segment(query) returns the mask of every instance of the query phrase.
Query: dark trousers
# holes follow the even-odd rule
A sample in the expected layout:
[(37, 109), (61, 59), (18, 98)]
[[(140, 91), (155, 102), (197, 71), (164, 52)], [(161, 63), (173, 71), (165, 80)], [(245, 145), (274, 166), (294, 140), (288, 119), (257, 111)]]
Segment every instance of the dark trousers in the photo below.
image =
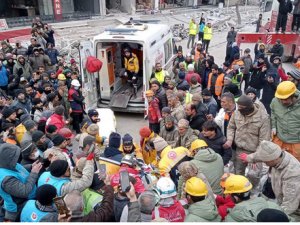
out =
[(245, 80), (244, 92), (245, 92), (249, 85), (250, 78), (250, 74), (244, 74), (243, 77), (244, 82)]
[[(293, 14), (292, 28), (290, 28), (294, 31), (298, 31), (300, 27), (300, 14)], [(296, 26), (296, 30), (295, 28)]]
[(203, 40), (203, 48), (206, 50), (206, 54), (208, 52), (208, 48), (209, 46), (210, 40)]
[(73, 128), (76, 132), (77, 134), (81, 133), (80, 126), (81, 122), (82, 124), (83, 118), (83, 113), (76, 112), (72, 112), (71, 114), (72, 120), (73, 118), (72, 125), (73, 123)]
[(286, 28), (287, 20), (288, 15), (283, 15), (285, 14), (278, 13), (278, 16), (276, 26), (276, 32), (278, 32), (281, 27), (282, 32), (285, 32)]
[(194, 35), (190, 34), (189, 37), (187, 45), (187, 48), (189, 48), (190, 44), (191, 40), (192, 42), (191, 48), (192, 47), (194, 47), (195, 36), (197, 35)]
[(203, 37), (204, 33), (203, 32), (199, 32), (198, 35), (198, 41), (203, 41)]
[(149, 123), (149, 126), (150, 130), (157, 134), (161, 133), (160, 132), (160, 124), (158, 123)]

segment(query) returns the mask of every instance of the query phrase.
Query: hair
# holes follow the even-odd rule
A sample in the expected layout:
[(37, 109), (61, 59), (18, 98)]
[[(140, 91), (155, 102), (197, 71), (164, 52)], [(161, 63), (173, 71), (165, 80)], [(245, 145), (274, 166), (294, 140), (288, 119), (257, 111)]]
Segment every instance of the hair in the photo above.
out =
[(209, 121), (209, 120), (205, 122), (204, 123), (202, 126), (203, 131), (204, 130), (213, 131), (217, 132), (218, 128), (218, 125), (213, 121)]
[(160, 62), (156, 62), (155, 65), (156, 67), (159, 63), (161, 66), (161, 63)]
[(50, 134), (53, 134), (56, 130), (57, 132), (57, 127), (55, 125), (51, 125), (51, 124), (47, 126), (46, 127), (46, 132)]
[(44, 66), (39, 66), (38, 69), (42, 68), (46, 69), (45, 68)]
[(194, 74), (191, 78), (191, 84), (196, 85), (198, 83), (197, 78)]
[(218, 65), (214, 64), (211, 66), (211, 69), (218, 70)]
[(202, 201), (207, 197), (205, 196), (194, 196), (187, 194), (188, 195), (189, 195), (191, 199), (194, 203)]
[(24, 87), (24, 89), (33, 87), (29, 84), (26, 84)]
[(148, 190), (144, 192), (139, 196), (138, 201), (140, 208), (140, 212), (149, 215), (151, 215), (154, 208), (155, 208), (156, 202), (156, 196), (154, 192), (149, 190)]
[(235, 99), (233, 94), (230, 92), (226, 92), (221, 95), (221, 99), (224, 98), (226, 98), (230, 100), (234, 103), (235, 103)]
[(84, 201), (80, 191), (76, 190), (73, 190), (64, 197), (64, 200), (67, 206), (70, 210), (73, 216), (74, 215), (82, 215), (84, 206)]
[(234, 193), (230, 195), (238, 197), (241, 201), (245, 201), (250, 199), (250, 191), (243, 193)]
[(191, 111), (194, 110), (195, 110), (196, 114), (197, 112), (197, 108), (195, 104), (190, 104)]

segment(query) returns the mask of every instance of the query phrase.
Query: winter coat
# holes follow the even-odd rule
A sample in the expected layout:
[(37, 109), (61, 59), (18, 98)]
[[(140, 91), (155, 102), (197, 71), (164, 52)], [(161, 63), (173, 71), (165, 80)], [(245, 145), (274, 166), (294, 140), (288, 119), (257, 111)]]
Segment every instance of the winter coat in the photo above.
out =
[(188, 122), (189, 120), (189, 125), (192, 129), (197, 130), (200, 132), (202, 131), (202, 126), (203, 124), (206, 120), (206, 118), (199, 114), (196, 114), (195, 116), (187, 118)]
[(212, 96), (208, 102), (205, 102), (204, 100), (203, 104), (207, 107), (208, 111), (208, 114), (211, 114), (215, 117), (218, 111), (218, 105), (216, 101)]
[(292, 2), (289, 0), (278, 0), (279, 4), (279, 13), (286, 15), (287, 15), (287, 14), (292, 12), (293, 6)]
[(163, 218), (170, 222), (184, 222), (184, 219), (186, 215), (185, 211), (183, 207), (180, 202), (175, 200), (174, 204), (169, 207), (167, 207), (159, 206), (155, 208), (152, 214), (152, 219)]
[(185, 222), (221, 222), (221, 217), (219, 216), (217, 208), (214, 201), (209, 197), (208, 197), (202, 201), (191, 204), (188, 209), (188, 213), (184, 221)]
[(81, 113), (83, 112), (83, 104), (84, 98), (79, 90), (75, 90), (74, 88), (70, 88), (68, 94), (68, 99), (70, 103), (70, 106), (72, 110), (72, 112)]
[(176, 145), (176, 147), (180, 147), (180, 146), (184, 147), (188, 149), (190, 148), (191, 144), (194, 140), (198, 139), (199, 131), (197, 130), (193, 130), (193, 129), (189, 127), (184, 135), (179, 137), (178, 141)]
[(116, 193), (114, 196), (113, 205), (115, 221), (118, 222), (123, 222), (125, 221), (121, 221), (121, 217), (128, 216), (128, 208), (127, 206), (129, 202), (129, 199), (125, 196), (120, 196)]
[[(142, 221), (141, 216), (140, 207), (138, 201), (134, 202), (129, 202), (128, 205), (128, 218), (127, 222), (144, 222), (146, 221)], [(151, 215), (148, 216), (151, 217)]]
[(188, 72), (185, 77), (185, 79), (190, 85), (191, 83), (191, 79), (194, 75), (197, 79), (197, 82), (200, 83), (201, 83), (201, 79), (200, 75), (192, 71), (193, 72)]
[(244, 201), (237, 204), (235, 206), (233, 209), (229, 209), (229, 212), (225, 219), (225, 222), (257, 222), (257, 216), (262, 210), (267, 208), (276, 209), (282, 211), (282, 209), (276, 204), (270, 201), (266, 201), (264, 198), (260, 197), (255, 197), (255, 198)]
[(27, 54), (27, 48), (26, 48), (22, 46), (18, 47), (16, 47), (13, 51), (12, 53), (18, 56), (19, 55), (21, 55), (26, 56)]
[(300, 143), (300, 129), (299, 125), (300, 117), (300, 91), (297, 90), (295, 94), (297, 99), (296, 102), (293, 106), (288, 107), (284, 106), (280, 103), (279, 99), (275, 98), (272, 101), (270, 106), (271, 110), (271, 115), (272, 129), (276, 127), (277, 134), (276, 134), (280, 140), (286, 143)]
[(222, 176), (224, 173), (224, 166), (223, 162), (222, 157), (210, 148), (205, 148), (207, 149), (202, 149), (198, 151), (191, 162), (195, 164), (195, 165), (198, 169), (198, 171), (200, 171), (204, 174), (212, 188), (214, 194), (222, 194), (223, 191), (220, 185), (220, 181)]
[(38, 70), (39, 66), (44, 66), (46, 69), (46, 66), (51, 65), (51, 62), (48, 56), (47, 55), (43, 55), (39, 54), (41, 55), (29, 57), (29, 61), (31, 66), (34, 71)]
[(250, 70), (252, 66), (253, 61), (252, 60), (251, 55), (247, 56), (244, 56), (241, 58), (244, 63), (244, 70), (242, 71), (244, 75), (245, 74), (249, 74), (250, 72)]
[(155, 96), (159, 101), (159, 107), (161, 111), (162, 109), (162, 108), (167, 106), (168, 105), (167, 101), (167, 97), (165, 91), (162, 87), (160, 87), (155, 94)]
[(159, 105), (159, 100), (156, 98), (155, 98), (149, 103), (148, 112), (148, 119), (150, 124), (154, 124), (159, 123), (160, 118), (161, 120), (161, 115)]
[(294, 9), (293, 14), (300, 14), (300, 0), (295, 0), (293, 1)]
[(185, 80), (181, 80), (183, 81), (179, 81), (177, 84), (177, 88), (176, 86), (177, 90), (188, 91), (190, 87), (187, 81)]
[(13, 106), (17, 108), (19, 108), (23, 110), (24, 114), (30, 114), (32, 109), (32, 105), (29, 99), (24, 99), (26, 100), (25, 103), (21, 102), (20, 101), (16, 99), (12, 104), (11, 106)]
[(183, 106), (179, 101), (176, 106), (173, 108), (171, 108), (171, 114), (175, 119), (178, 123), (178, 121), (185, 118), (185, 110)]
[[(230, 118), (229, 117), (227, 121), (225, 118), (226, 118), (226, 113), (223, 108), (221, 108), (214, 120), (221, 129), (223, 134), (226, 136), (227, 136), (227, 127), (229, 123)], [(237, 105), (235, 109), (234, 111), (237, 111)]]
[(216, 134), (216, 135), (214, 138), (210, 139), (206, 137), (201, 133), (199, 136), (199, 138), (205, 141), (209, 147), (210, 148), (212, 149), (222, 157), (224, 165), (227, 165), (232, 156), (232, 149), (230, 148), (226, 149), (222, 146), (224, 145), (226, 141), (226, 137), (223, 134), (220, 128), (218, 128)]
[(262, 84), (266, 74), (266, 71), (264, 72), (261, 70), (264, 64), (265, 63), (261, 64), (258, 61), (257, 66), (257, 68), (255, 68), (251, 69), (252, 74), (251, 75), (249, 83), (250, 86), (258, 90), (261, 90), (263, 86)]
[(219, 214), (221, 216), (222, 220), (224, 220), (228, 213), (228, 211), (229, 209), (234, 207), (235, 205), (235, 203), (233, 201), (231, 196), (229, 195), (228, 195), (224, 197), (220, 195), (217, 195), (215, 199)]
[(102, 156), (103, 157), (119, 162), (121, 162), (121, 161), (123, 157), (123, 155), (121, 151), (119, 151), (119, 149), (111, 147), (107, 146), (109, 147), (106, 147)]
[(57, 58), (59, 55), (59, 53), (57, 49), (46, 49), (45, 52), (46, 56), (47, 54), (50, 59), (52, 65), (56, 65), (58, 62)]
[(191, 85), (189, 91), (190, 94), (192, 95), (196, 93), (199, 94), (201, 94), (202, 90), (202, 88), (201, 84), (197, 84), (195, 85)]
[(154, 140), (154, 139), (159, 136), (153, 132), (152, 132), (148, 138), (145, 138), (141, 139), (141, 144), (140, 142), (143, 157), (145, 164), (152, 164), (156, 166), (157, 166), (157, 157), (156, 150), (154, 149), (149, 149), (149, 142)]
[(232, 44), (234, 41), (235, 43), (237, 32), (235, 31), (229, 31), (227, 35), (227, 42), (228, 44)]
[(238, 148), (245, 150), (249, 152), (255, 152), (257, 148), (262, 140), (270, 140), (271, 137), (270, 122), (268, 114), (263, 110), (261, 108), (258, 104), (254, 103), (254, 107), (255, 107), (254, 111), (250, 115), (244, 116), (238, 111), (235, 111), (230, 120), (227, 129), (227, 139), (234, 142)]
[(52, 114), (48, 120), (47, 119), (46, 126), (53, 125), (57, 128), (57, 132), (63, 128), (65, 127), (65, 123), (64, 118), (62, 115), (54, 114)]
[(230, 55), (230, 59), (229, 60), (231, 64), (234, 60), (234, 56), (237, 54), (239, 54), (240, 50), (238, 46), (235, 46), (231, 48)]
[(273, 53), (270, 59), (271, 63), (273, 62), (274, 57), (278, 56), (280, 57), (282, 56), (284, 52), (284, 48), (282, 44), (276, 44), (271, 48), (270, 52)]
[(179, 133), (177, 128), (175, 125), (171, 131), (166, 130), (166, 127), (164, 126), (160, 129), (160, 133), (159, 136), (163, 138), (171, 147), (175, 147), (177, 142), (179, 138)]
[(275, 94), (277, 87), (278, 84), (274, 81), (273, 83), (270, 83), (266, 80), (265, 79), (263, 86), (263, 92), (262, 96), (261, 101), (266, 109), (269, 115), (271, 114), (271, 110), (270, 105), (272, 101), (275, 96)]
[(0, 87), (4, 87), (8, 85), (8, 73), (4, 65), (2, 65), (0, 69)]
[(70, 158), (67, 153), (63, 152), (63, 150), (56, 146), (52, 146), (52, 147), (47, 149), (43, 154), (43, 158), (45, 159), (50, 158), (49, 155), (52, 155), (54, 158), (54, 156), (58, 158), (59, 160), (63, 160), (68, 162), (69, 166), (72, 168), (73, 166)]
[[(31, 77), (33, 71), (29, 63), (25, 61), (24, 65), (23, 65), (18, 61), (17, 61), (13, 68), (13, 74), (16, 78), (17, 76), (20, 77), (22, 76), (29, 81)], [(19, 75), (19, 70), (20, 72), (21, 75)]]

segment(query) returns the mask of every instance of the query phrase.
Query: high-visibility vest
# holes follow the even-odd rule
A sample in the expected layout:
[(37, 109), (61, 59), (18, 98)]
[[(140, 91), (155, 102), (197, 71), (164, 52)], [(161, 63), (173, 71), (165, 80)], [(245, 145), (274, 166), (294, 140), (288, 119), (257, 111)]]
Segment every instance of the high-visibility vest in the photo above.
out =
[(210, 27), (206, 26), (204, 28), (204, 34), (203, 39), (206, 40), (211, 40), (212, 38), (212, 27), (208, 28)]
[[(215, 86), (215, 94), (216, 96), (220, 96), (222, 93), (222, 89), (224, 85), (224, 74), (222, 73), (223, 74), (219, 74), (216, 81)], [(208, 90), (211, 86), (212, 73), (209, 74), (208, 83), (208, 88), (207, 86)]]
[(197, 33), (197, 24), (192, 22), (192, 20), (189, 25), (189, 34), (192, 35), (196, 35)]

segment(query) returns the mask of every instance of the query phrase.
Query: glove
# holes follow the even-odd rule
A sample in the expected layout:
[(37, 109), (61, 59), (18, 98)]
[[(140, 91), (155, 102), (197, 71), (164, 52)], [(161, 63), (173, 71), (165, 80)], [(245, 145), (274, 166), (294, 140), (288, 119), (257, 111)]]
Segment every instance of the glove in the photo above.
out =
[(95, 156), (94, 152), (93, 152), (89, 153), (89, 154), (86, 159), (89, 160), (93, 160), (94, 158), (94, 154)]
[(245, 153), (241, 153), (239, 156), (240, 159), (245, 163), (249, 162), (247, 160), (247, 156), (249, 156)]
[(17, 75), (20, 76), (23, 74), (23, 69), (21, 68), (19, 68), (17, 72)]

